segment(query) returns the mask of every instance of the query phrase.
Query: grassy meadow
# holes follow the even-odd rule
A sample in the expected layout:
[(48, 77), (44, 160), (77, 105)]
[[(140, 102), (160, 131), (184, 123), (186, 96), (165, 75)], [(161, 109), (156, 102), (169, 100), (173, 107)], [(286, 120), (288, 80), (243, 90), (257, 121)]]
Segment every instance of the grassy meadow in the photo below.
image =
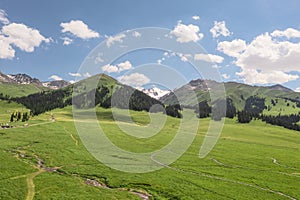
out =
[[(99, 162), (88, 152), (80, 140), (73, 122), (72, 107), (66, 107), (31, 118), (27, 127), (20, 126), (16, 128), (0, 130), (0, 199), (145, 199), (284, 199), (300, 199), (299, 183), (300, 179), (300, 133), (254, 120), (249, 124), (238, 124), (235, 119), (227, 119), (221, 136), (213, 150), (203, 159), (199, 159), (199, 151), (209, 124), (209, 119), (201, 119), (196, 137), (189, 149), (175, 162), (169, 166), (157, 171), (138, 174), (121, 172), (110, 168)], [(148, 152), (168, 144), (174, 136), (180, 123), (180, 119), (167, 117), (165, 125), (161, 132), (147, 139), (134, 138), (123, 133), (114, 122), (110, 109), (96, 108), (99, 123), (111, 141), (121, 148), (137, 152)], [(2, 123), (9, 118), (9, 110), (25, 109), (20, 105), (1, 101), (0, 119)], [(132, 119), (139, 125), (147, 125), (150, 121), (148, 113), (130, 111)], [(55, 121), (51, 120), (51, 115), (55, 116)]]

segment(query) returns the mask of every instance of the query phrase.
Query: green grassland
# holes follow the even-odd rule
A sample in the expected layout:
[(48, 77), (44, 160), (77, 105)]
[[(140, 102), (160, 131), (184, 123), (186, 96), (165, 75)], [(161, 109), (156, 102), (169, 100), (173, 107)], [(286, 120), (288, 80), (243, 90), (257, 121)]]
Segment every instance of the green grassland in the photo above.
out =
[(39, 87), (33, 84), (24, 84), (6, 83), (0, 83), (0, 91), (5, 95), (7, 95), (11, 97), (17, 97), (28, 96), (26, 95), (37, 93), (44, 90), (50, 90), (48, 89), (43, 87)]
[[(265, 105), (271, 109), (265, 109), (263, 112), (263, 114), (268, 115), (277, 115), (279, 114), (284, 115), (297, 114), (300, 112), (300, 108), (296, 106), (296, 103), (282, 98), (273, 98), (267, 97), (265, 100)], [(277, 102), (275, 106), (271, 104), (272, 98), (273, 100), (273, 101)]]
[[(168, 167), (157, 171), (142, 174), (126, 173), (112, 169), (97, 161), (86, 149), (80, 140), (73, 122), (72, 107), (57, 109), (30, 119), (27, 127), (0, 130), (0, 199), (141, 199), (140, 194), (149, 194), (151, 199), (300, 199), (299, 183), (300, 179), (300, 133), (254, 120), (249, 124), (238, 124), (235, 119), (227, 119), (221, 136), (212, 152), (202, 160), (198, 156), (201, 145), (209, 124), (209, 119), (201, 119), (198, 131), (194, 141), (188, 150), (175, 162)], [(99, 123), (109, 138), (119, 147), (136, 152), (152, 151), (165, 145), (173, 139), (179, 125), (180, 119), (167, 117), (167, 122), (161, 132), (149, 139), (140, 139), (124, 134), (115, 123), (110, 109), (96, 108)], [(148, 113), (130, 111), (132, 119), (141, 125), (146, 125), (150, 120)], [(20, 108), (19, 104), (10, 104), (11, 110)], [(87, 183), (87, 179), (93, 180), (97, 182), (96, 186)], [(5, 106), (6, 102), (2, 102), (1, 110)], [(50, 120), (53, 114), (55, 121)]]

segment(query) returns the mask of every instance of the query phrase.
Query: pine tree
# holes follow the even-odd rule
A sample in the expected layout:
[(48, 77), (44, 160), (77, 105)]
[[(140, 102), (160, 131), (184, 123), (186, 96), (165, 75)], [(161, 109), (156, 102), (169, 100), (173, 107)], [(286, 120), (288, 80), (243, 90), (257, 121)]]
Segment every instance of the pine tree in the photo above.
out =
[(14, 120), (14, 113), (12, 113), (10, 118), (10, 122), (13, 122)]

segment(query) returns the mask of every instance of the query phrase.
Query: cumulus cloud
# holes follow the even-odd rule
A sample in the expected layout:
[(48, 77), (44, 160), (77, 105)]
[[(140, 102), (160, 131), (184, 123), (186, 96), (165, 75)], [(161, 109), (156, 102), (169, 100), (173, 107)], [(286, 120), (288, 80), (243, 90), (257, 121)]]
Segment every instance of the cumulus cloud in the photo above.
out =
[(297, 87), (295, 90), (295, 92), (300, 92), (300, 87)]
[(222, 77), (225, 79), (229, 79), (230, 77), (230, 75), (226, 74), (222, 74)]
[(200, 60), (213, 63), (222, 63), (224, 59), (223, 57), (217, 55), (209, 54), (195, 54), (194, 56), (194, 60)]
[(213, 38), (219, 37), (221, 35), (225, 37), (230, 36), (231, 34), (231, 32), (227, 29), (225, 21), (219, 21), (221, 22), (214, 21), (214, 25), (213, 28), (210, 29), (210, 31), (212, 34)]
[(63, 41), (63, 45), (67, 45), (65, 46), (72, 44), (73, 42), (74, 41), (70, 38), (68, 37), (64, 37), (60, 39), (64, 40)]
[(117, 65), (119, 68), (119, 72), (131, 69), (132, 68), (132, 64), (127, 60), (127, 61), (120, 63)]
[(276, 30), (271, 33), (271, 36), (276, 37), (285, 37), (289, 39), (292, 38), (300, 38), (300, 31), (292, 28), (289, 28), (283, 31), (277, 30)]
[[(288, 40), (288, 38), (293, 38), (297, 36), (296, 31), (289, 31), (292, 29), (287, 29), (283, 31), (275, 31), (270, 34), (267, 32), (256, 37), (247, 45), (243, 42), (239, 43), (243, 45), (235, 45), (231, 42), (223, 42), (218, 44), (218, 49), (230, 56), (235, 57), (235, 65), (241, 68), (241, 72), (235, 73), (242, 78), (245, 83), (252, 84), (284, 83), (299, 79), (298, 75), (291, 72), (300, 72), (300, 43)], [(277, 37), (284, 37), (287, 39), (277, 40)], [(232, 46), (238, 46), (241, 48), (232, 48)]]
[(72, 72), (68, 73), (68, 75), (75, 77), (81, 77), (81, 74), (79, 73), (70, 73)]
[(119, 72), (118, 71), (118, 67), (114, 65), (106, 64), (108, 65), (104, 65), (102, 68), (103, 71), (109, 73)]
[(88, 72), (87, 72), (83, 74), (83, 77), (87, 78), (91, 77), (91, 74)]
[(42, 42), (48, 43), (52, 40), (50, 38), (46, 38), (42, 35), (40, 33), (38, 30), (31, 28), (23, 24), (13, 23), (12, 23), (2, 27), (0, 34), (0, 42), (1, 46), (0, 51), (0, 58), (5, 59), (10, 59), (14, 57), (15, 55), (15, 51), (13, 48), (13, 46), (17, 47), (23, 51), (28, 52), (33, 52), (35, 48), (40, 46)]
[(127, 37), (126, 36), (126, 35), (122, 33), (123, 34), (121, 34), (114, 36), (106, 36), (107, 38), (106, 44), (108, 48), (109, 47), (115, 43), (116, 42), (122, 43), (123, 42), (123, 38)]
[(200, 32), (200, 28), (198, 26), (191, 24), (187, 25), (180, 23), (177, 24), (177, 25), (170, 33), (176, 37), (176, 41), (180, 43), (196, 42), (200, 40), (204, 37), (203, 33)]
[(191, 17), (195, 20), (200, 20), (200, 17), (196, 15)]
[(232, 57), (237, 57), (239, 56), (241, 52), (245, 50), (247, 46), (245, 41), (240, 39), (236, 39), (232, 41), (225, 41), (218, 43), (218, 45), (217, 50), (224, 53), (225, 54)]
[(130, 62), (130, 61), (127, 60), (127, 61), (120, 63), (116, 65), (109, 65), (109, 64), (102, 67), (102, 70), (105, 72), (112, 73), (116, 72), (120, 72), (132, 69), (133, 66), (132, 65)]
[[(191, 54), (190, 54), (177, 53), (174, 55), (178, 55), (181, 60), (181, 61), (186, 62), (187, 62), (189, 57), (192, 57)], [(170, 56), (173, 56), (171, 53)]]
[(9, 24), (10, 22), (8, 18), (7, 13), (6, 14), (5, 10), (0, 9), (0, 22), (5, 25)]
[(63, 33), (69, 32), (73, 34), (75, 36), (82, 39), (98, 38), (100, 36), (98, 32), (91, 30), (83, 21), (79, 20), (71, 20), (70, 22), (62, 23), (60, 25), (63, 29), (60, 31)]
[(15, 55), (15, 51), (5, 37), (0, 35), (0, 59), (12, 59)]
[(248, 84), (260, 84), (279, 83), (285, 83), (294, 80), (298, 79), (299, 77), (298, 75), (294, 75), (283, 72), (284, 71), (273, 70), (265, 72), (266, 71), (260, 71), (260, 72), (255, 69), (243, 69), (243, 71), (241, 72), (235, 73), (239, 76), (243, 77), (244, 82)]
[(141, 33), (140, 33), (136, 31), (135, 30), (132, 34), (132, 36), (137, 37), (135, 38), (141, 37)]
[(98, 53), (96, 57), (95, 58), (94, 63), (96, 64), (104, 62), (103, 55), (103, 53)]
[(51, 79), (56, 81), (63, 80), (62, 78), (56, 75), (53, 75), (51, 76), (47, 79)]
[(150, 82), (150, 79), (143, 74), (139, 73), (135, 73), (128, 75), (124, 75), (117, 78), (118, 80), (119, 81), (124, 84), (134, 86), (136, 87), (141, 86)]

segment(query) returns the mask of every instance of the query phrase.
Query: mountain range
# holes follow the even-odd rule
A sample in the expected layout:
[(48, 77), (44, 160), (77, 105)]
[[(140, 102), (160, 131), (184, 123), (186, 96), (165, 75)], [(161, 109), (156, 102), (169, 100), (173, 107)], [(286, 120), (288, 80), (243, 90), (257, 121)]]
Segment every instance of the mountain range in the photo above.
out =
[[(278, 84), (271, 86), (253, 86), (245, 84), (234, 82), (217, 82), (212, 80), (208, 80), (196, 79), (198, 80), (193, 80), (186, 84), (161, 97), (159, 100), (166, 104), (176, 104), (179, 102), (184, 106), (193, 106), (200, 102), (205, 100), (210, 102), (210, 92), (211, 88), (219, 88), (223, 84), (225, 89), (226, 97), (232, 99), (234, 104), (238, 110), (243, 110), (244, 106), (247, 99), (252, 96), (258, 96), (262, 98), (267, 98), (290, 99), (296, 101), (300, 101), (300, 93), (295, 92), (288, 88)], [(193, 97), (189, 94), (194, 91), (195, 95)]]
[[(100, 94), (104, 86), (110, 95), (113, 93), (113, 88), (122, 88), (135, 94), (136, 98), (139, 97), (148, 102), (160, 102), (166, 105), (175, 105), (179, 103), (183, 106), (194, 107), (198, 102), (205, 101), (210, 102), (210, 90), (213, 88), (217, 88), (223, 84), (226, 91), (226, 98), (231, 99), (237, 110), (243, 110), (247, 100), (251, 97), (255, 96), (266, 99), (267, 103), (273, 99), (277, 99), (278, 102), (284, 101), (290, 104), (296, 103), (300, 101), (300, 93), (294, 92), (294, 91), (279, 84), (271, 86), (253, 86), (235, 82), (226, 82), (222, 83), (211, 80), (203, 80), (201, 79), (193, 80), (186, 84), (172, 91), (164, 90), (156, 87), (152, 88), (135, 90), (129, 86), (124, 85), (108, 75), (102, 74), (97, 90)], [(0, 92), (3, 96), (7, 95), (13, 98), (16, 97), (24, 97), (30, 94), (36, 94), (44, 91), (49, 96), (59, 94), (63, 94), (64, 100), (69, 99), (67, 104), (70, 104), (73, 89), (73, 85), (68, 82), (63, 80), (57, 81), (43, 82), (26, 74), (7, 75), (0, 72)], [(99, 78), (99, 75), (95, 75), (74, 85), (81, 85), (86, 81), (92, 80), (95, 78)], [(195, 96), (189, 95), (191, 91), (196, 94)], [(127, 94), (121, 92), (120, 94), (125, 95)], [(99, 102), (104, 103), (103, 99)], [(146, 95), (141, 95), (142, 92)], [(160, 100), (156, 101), (150, 99)], [(57, 102), (50, 103), (50, 104), (57, 103)]]
[(36, 78), (32, 78), (32, 77), (26, 74), (18, 74), (12, 75), (14, 74), (9, 74), (7, 75), (0, 72), (0, 83), (6, 83), (24, 85), (29, 85), (31, 84), (41, 88), (46, 87), (44, 88), (55, 89), (59, 89), (67, 86), (71, 84), (70, 83), (66, 81), (62, 80), (58, 80), (52, 81), (43, 82)]

